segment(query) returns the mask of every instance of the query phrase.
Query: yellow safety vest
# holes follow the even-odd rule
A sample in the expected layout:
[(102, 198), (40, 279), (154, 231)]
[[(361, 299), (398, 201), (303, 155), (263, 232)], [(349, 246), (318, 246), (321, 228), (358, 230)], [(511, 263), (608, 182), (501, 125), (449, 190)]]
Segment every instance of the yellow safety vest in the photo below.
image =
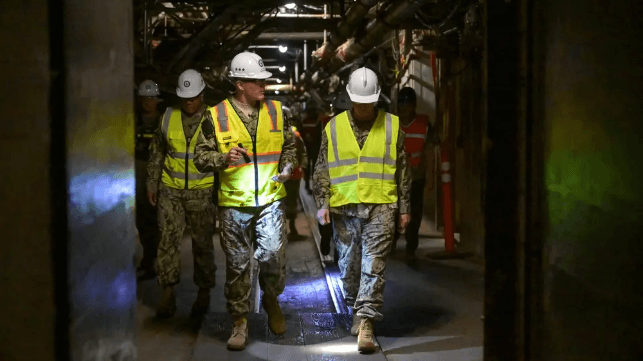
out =
[(331, 119), (325, 128), (328, 141), (328, 147), (327, 156), (331, 187), (330, 207), (337, 207), (348, 204), (369, 203), (384, 204), (397, 202), (397, 187), (395, 179), (399, 125), (398, 117), (380, 110), (365, 143), (361, 150), (356, 139), (348, 118), (347, 112), (342, 113)]
[(194, 190), (212, 187), (214, 183), (214, 175), (212, 172), (206, 173), (202, 173), (198, 171), (194, 163), (194, 159), (195, 147), (198, 135), (202, 129), (200, 123), (195, 133), (191, 139), (187, 139), (183, 129), (183, 125), (181, 117), (181, 110), (175, 110), (170, 107), (167, 109), (163, 118), (162, 131), (166, 141), (167, 147), (162, 176), (162, 182), (165, 186), (176, 189), (189, 189)]
[(256, 207), (263, 206), (285, 197), (286, 193), (284, 185), (270, 179), (279, 173), (279, 164), (284, 138), (283, 127), (284, 121), (280, 102), (267, 100), (261, 103), (255, 139), (251, 137), (245, 125), (234, 110), (227, 99), (215, 106), (214, 125), (219, 152), (226, 153), (240, 144), (247, 150), (250, 162), (246, 162), (243, 158), (219, 172), (220, 187), (218, 197), (219, 206), (242, 207)]

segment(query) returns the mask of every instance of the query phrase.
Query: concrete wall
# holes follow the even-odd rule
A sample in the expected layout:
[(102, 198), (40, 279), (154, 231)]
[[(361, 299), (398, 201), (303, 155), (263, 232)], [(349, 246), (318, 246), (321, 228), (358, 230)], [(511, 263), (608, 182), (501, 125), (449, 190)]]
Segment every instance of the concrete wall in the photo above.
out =
[(102, 1), (96, 0), (72, 0), (64, 2), (65, 92), (66, 117), (65, 122), (68, 188), (68, 253), (70, 310), (71, 322), (70, 328), (71, 360), (136, 360), (135, 320), (136, 300), (134, 209), (134, 104), (132, 4), (129, 0)]
[(643, 132), (643, 26), (641, 20), (641, 7), (638, 2), (564, 1), (542, 1), (535, 20), (536, 49), (542, 56), (544, 77), (542, 110), (546, 126), (546, 180), (549, 233), (546, 239), (545, 270), (545, 331), (544, 360), (634, 360), (643, 355), (643, 344), (640, 340), (640, 332), (643, 327), (641, 306), (643, 301), (640, 285), (640, 263), (643, 256), (640, 231), (643, 218), (643, 189), (642, 185), (643, 143), (641, 139)]
[(54, 280), (51, 233), (49, 152), (50, 140), (48, 106), (50, 74), (47, 0), (28, 0), (3, 3), (0, 13), (0, 46), (4, 51), (0, 65), (3, 83), (0, 93), (3, 115), (0, 136), (0, 167), (2, 175), (0, 179), (0, 197), (2, 208), (0, 219), (0, 231), (3, 245), (0, 251), (0, 287), (2, 294), (0, 305), (0, 360), (53, 360), (55, 355), (54, 345), (55, 323)]

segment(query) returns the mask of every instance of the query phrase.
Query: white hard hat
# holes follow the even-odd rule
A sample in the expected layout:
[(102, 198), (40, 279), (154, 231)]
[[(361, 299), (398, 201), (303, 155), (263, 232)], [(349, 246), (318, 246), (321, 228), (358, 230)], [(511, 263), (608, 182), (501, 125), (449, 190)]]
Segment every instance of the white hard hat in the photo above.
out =
[(266, 79), (272, 76), (271, 72), (266, 71), (262, 58), (257, 54), (250, 52), (243, 52), (238, 54), (232, 59), (230, 67), (229, 77), (236, 78), (261, 79)]
[(159, 87), (158, 86), (154, 81), (150, 80), (145, 80), (139, 85), (137, 93), (138, 96), (152, 97), (155, 97), (160, 95)]
[(205, 88), (205, 84), (203, 79), (200, 73), (192, 69), (188, 69), (183, 72), (179, 77), (178, 84), (176, 91), (177, 96), (181, 98), (192, 98), (198, 96)]
[(333, 101), (333, 107), (338, 110), (348, 110), (352, 108), (351, 100), (347, 92), (348, 91), (343, 90), (337, 95)]
[(349, 82), (346, 87), (348, 93), (352, 102), (357, 103), (374, 103), (378, 101), (381, 90), (378, 81), (377, 75), (370, 69), (363, 67), (356, 70), (350, 75)]

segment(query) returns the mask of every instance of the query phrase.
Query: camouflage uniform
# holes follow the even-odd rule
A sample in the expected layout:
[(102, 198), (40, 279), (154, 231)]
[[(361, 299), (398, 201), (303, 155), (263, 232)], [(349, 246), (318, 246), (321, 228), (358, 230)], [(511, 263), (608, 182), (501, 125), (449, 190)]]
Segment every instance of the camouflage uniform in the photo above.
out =
[[(285, 257), (286, 233), (283, 199), (260, 207), (219, 207), (219, 215), (221, 222), (221, 245), (226, 255), (226, 284), (224, 290), (228, 311), (233, 315), (241, 315), (250, 312), (250, 260), (253, 243), (256, 250), (253, 255), (260, 265), (259, 283), (264, 293), (276, 297), (283, 292), (285, 285)], [(228, 166), (225, 162), (226, 154), (218, 151), (212, 120), (207, 114), (203, 129), (197, 140), (194, 163), (201, 172), (223, 170)], [(280, 172), (287, 164), (292, 164), (293, 168), (298, 166), (296, 145), (294, 135), (287, 119), (284, 119), (284, 142), (279, 167)], [(231, 97), (230, 102), (251, 136), (255, 136), (259, 115), (256, 110), (248, 117), (240, 109), (235, 99)], [(210, 127), (205, 126), (205, 122), (210, 122)]]
[[(404, 150), (404, 132), (400, 129), (398, 134), (397, 147), (396, 179), (398, 195), (398, 204), (352, 204), (330, 208), (337, 248), (339, 255), (339, 266), (347, 304), (354, 307), (354, 311), (361, 317), (380, 321), (383, 316), (380, 311), (383, 305), (385, 259), (390, 251), (393, 239), (396, 211), (404, 214), (410, 212), (410, 188), (412, 179)], [(328, 138), (323, 131), (321, 147), (314, 174), (315, 198), (318, 209), (329, 208), (330, 194), (330, 179), (327, 156), (328, 150)], [(374, 121), (358, 126), (354, 122), (351, 111), (347, 111), (350, 124), (360, 148), (364, 145)]]
[(143, 257), (141, 261), (141, 268), (146, 269), (151, 269), (157, 256), (157, 250), (160, 238), (158, 225), (157, 212), (154, 206), (149, 203), (146, 190), (147, 171), (146, 170), (150, 154), (149, 148), (151, 143), (149, 136), (154, 134), (158, 126), (161, 115), (151, 117), (139, 114), (137, 118), (136, 127), (135, 162), (136, 192), (136, 224), (139, 234), (140, 242), (143, 248)]
[[(194, 283), (201, 288), (213, 288), (215, 284), (214, 246), (213, 241), (215, 217), (215, 206), (211, 203), (212, 188), (195, 190), (177, 189), (164, 186), (161, 181), (162, 172), (166, 151), (166, 139), (159, 127), (150, 148), (151, 154), (148, 166), (148, 180), (147, 185), (148, 191), (157, 192), (159, 225), (161, 232), (161, 240), (158, 248), (157, 265), (158, 282), (163, 286), (171, 286), (180, 282), (180, 268), (179, 245), (186, 227), (186, 222), (190, 226), (192, 238), (192, 250), (194, 258)], [(202, 110), (189, 117), (182, 113), (183, 129), (187, 137), (191, 138), (195, 133), (205, 110), (205, 105)]]
[[(295, 179), (292, 177), (285, 182), (287, 194), (286, 203), (286, 218), (293, 223), (297, 215), (297, 201), (299, 197), (299, 192), (301, 179)], [(300, 171), (307, 173), (306, 171), (308, 166), (308, 159), (306, 149), (302, 137), (296, 137), (298, 162), (301, 167)]]

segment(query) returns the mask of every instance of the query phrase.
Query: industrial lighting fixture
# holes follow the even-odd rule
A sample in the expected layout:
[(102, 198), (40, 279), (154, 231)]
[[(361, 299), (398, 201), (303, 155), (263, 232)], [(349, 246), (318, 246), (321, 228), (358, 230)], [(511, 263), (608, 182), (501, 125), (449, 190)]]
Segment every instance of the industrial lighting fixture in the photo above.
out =
[(286, 68), (286, 66), (279, 66), (279, 71), (284, 72), (285, 72)]
[(289, 3), (284, 5), (286, 9), (292, 10), (292, 9), (296, 8), (296, 4), (294, 3)]
[(279, 45), (279, 50), (281, 53), (285, 53), (288, 49), (288, 47), (286, 46)]

